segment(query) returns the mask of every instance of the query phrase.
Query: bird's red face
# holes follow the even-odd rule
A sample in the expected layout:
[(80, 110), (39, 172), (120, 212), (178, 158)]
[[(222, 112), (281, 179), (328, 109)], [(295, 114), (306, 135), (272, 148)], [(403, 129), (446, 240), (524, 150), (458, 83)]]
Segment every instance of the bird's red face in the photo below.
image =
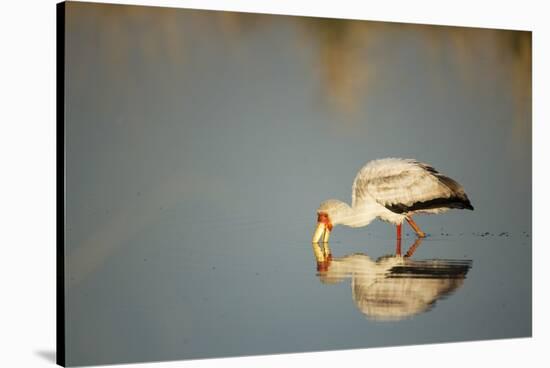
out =
[(333, 226), (330, 220), (330, 218), (328, 214), (323, 212), (319, 212), (321, 213), (318, 213), (318, 217), (317, 222), (320, 223), (325, 224), (325, 227), (330, 231), (331, 231)]
[(322, 239), (323, 242), (328, 242), (330, 231), (332, 230), (333, 226), (330, 219), (328, 213), (324, 212), (319, 212), (317, 218), (317, 226), (312, 239), (312, 242), (315, 243), (319, 242)]

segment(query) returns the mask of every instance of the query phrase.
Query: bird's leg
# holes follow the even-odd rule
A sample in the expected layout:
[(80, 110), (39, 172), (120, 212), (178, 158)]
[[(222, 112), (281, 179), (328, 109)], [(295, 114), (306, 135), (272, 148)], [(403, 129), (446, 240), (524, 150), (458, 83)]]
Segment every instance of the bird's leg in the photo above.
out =
[(401, 223), (396, 225), (396, 231), (397, 239), (401, 241), (402, 225)]
[(426, 235), (413, 220), (412, 217), (406, 217), (406, 219), (409, 225), (411, 226), (418, 236), (418, 237), (422, 238), (426, 237)]
[(397, 238), (396, 249), (395, 254), (396, 252), (396, 256), (401, 256), (401, 238)]
[(413, 244), (411, 246), (406, 253), (404, 257), (408, 258), (412, 256), (415, 252), (422, 242), (422, 238), (417, 238)]

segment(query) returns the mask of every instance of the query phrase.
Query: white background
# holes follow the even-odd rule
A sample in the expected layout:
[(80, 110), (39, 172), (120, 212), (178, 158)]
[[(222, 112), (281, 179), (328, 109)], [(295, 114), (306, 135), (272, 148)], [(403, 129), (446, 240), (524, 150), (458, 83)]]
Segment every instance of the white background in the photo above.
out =
[[(27, 0), (2, 3), (0, 15), (1, 62), (0, 157), (0, 236), (1, 256), (0, 367), (40, 367), (53, 365), (55, 345), (55, 0)], [(336, 365), (431, 367), (496, 366), (508, 367), (527, 366), (547, 366), (550, 347), (548, 316), (550, 312), (547, 259), (550, 245), (546, 236), (545, 217), (550, 204), (546, 194), (549, 164), (543, 159), (549, 156), (549, 109), (550, 27), (544, 1), (418, 1), (333, 1), (327, 2), (298, 0), (290, 1), (274, 0), (114, 1), (109, 2), (181, 7), (334, 17), (533, 30), (534, 176), (534, 205), (533, 264), (534, 304), (533, 339), (521, 339), (330, 352), (146, 364), (140, 367), (256, 367), (303, 366), (330, 367)]]

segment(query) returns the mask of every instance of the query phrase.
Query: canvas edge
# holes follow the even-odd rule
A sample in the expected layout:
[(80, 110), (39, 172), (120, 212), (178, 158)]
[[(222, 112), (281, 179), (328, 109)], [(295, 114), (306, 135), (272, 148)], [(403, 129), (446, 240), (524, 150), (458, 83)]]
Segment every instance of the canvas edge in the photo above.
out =
[(65, 366), (66, 362), (65, 315), (65, 258), (64, 254), (65, 242), (65, 139), (64, 135), (65, 131), (65, 12), (66, 6), (65, 2), (56, 3), (56, 363), (61, 366)]

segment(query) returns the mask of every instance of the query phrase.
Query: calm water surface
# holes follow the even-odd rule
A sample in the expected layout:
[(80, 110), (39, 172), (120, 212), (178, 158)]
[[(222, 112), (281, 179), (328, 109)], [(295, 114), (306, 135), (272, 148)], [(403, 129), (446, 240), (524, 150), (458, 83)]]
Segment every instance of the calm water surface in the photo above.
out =
[[(265, 354), (531, 336), (531, 202), (530, 33), (411, 25), (69, 3), (67, 17), (66, 94), (66, 221), (67, 363), (76, 365)], [(412, 157), (431, 164), (463, 184), (476, 210), (418, 217), (418, 224), (430, 235), (419, 244), (408, 227), (400, 249), (396, 249), (395, 228), (378, 221), (363, 229), (335, 227), (328, 249), (310, 244), (318, 204), (329, 197), (350, 201), (353, 176), (368, 160), (390, 156)]]

